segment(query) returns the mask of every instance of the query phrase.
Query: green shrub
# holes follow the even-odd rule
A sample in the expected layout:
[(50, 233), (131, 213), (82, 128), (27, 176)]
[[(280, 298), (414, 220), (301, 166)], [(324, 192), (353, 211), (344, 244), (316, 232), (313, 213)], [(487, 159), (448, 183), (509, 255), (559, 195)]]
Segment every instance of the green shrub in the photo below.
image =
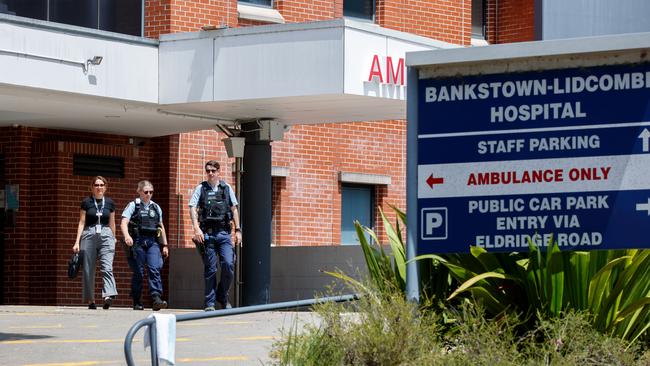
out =
[(283, 338), (274, 344), (273, 356), (277, 365), (311, 366), (362, 365), (381, 366), (385, 365), (480, 366), (603, 366), (607, 365), (636, 366), (648, 366), (649, 350), (638, 345), (630, 347), (629, 342), (600, 333), (593, 328), (588, 314), (568, 312), (550, 319), (540, 316), (532, 328), (513, 313), (507, 312), (496, 318), (488, 318), (482, 308), (466, 300), (458, 310), (451, 309), (443, 316), (405, 301), (397, 290), (392, 297), (374, 290), (370, 293), (364, 293), (360, 300), (347, 304), (325, 304), (316, 308), (321, 321), (319, 325), (307, 325), (301, 329), (295, 324)]
[(276, 343), (272, 354), (280, 365), (412, 365), (428, 364), (435, 353), (439, 353), (442, 348), (438, 338), (441, 333), (438, 318), (434, 313), (420, 313), (415, 304), (407, 302), (397, 289), (392, 296), (375, 290), (371, 293), (365, 293), (360, 300), (346, 305), (336, 304), (326, 304), (315, 308), (322, 320), (320, 326), (307, 326), (301, 331), (295, 328), (280, 341)]
[(522, 351), (534, 365), (555, 365), (559, 366), (568, 365), (593, 366), (634, 365), (643, 365), (641, 360), (635, 360), (639, 355), (634, 348), (628, 349), (628, 345), (625, 341), (605, 335), (594, 329), (588, 315), (573, 312), (569, 312), (558, 317), (547, 319), (541, 318), (536, 328), (528, 334), (526, 346)]
[(519, 340), (516, 335), (519, 322), (516, 316), (509, 314), (504, 314), (500, 318), (488, 319), (485, 315), (483, 309), (470, 302), (465, 302), (459, 311), (455, 311), (450, 315), (456, 320), (453, 326), (443, 335), (447, 350), (431, 364), (440, 365), (481, 365), (490, 366), (494, 365), (505, 366), (517, 366), (525, 364), (525, 359), (518, 349)]

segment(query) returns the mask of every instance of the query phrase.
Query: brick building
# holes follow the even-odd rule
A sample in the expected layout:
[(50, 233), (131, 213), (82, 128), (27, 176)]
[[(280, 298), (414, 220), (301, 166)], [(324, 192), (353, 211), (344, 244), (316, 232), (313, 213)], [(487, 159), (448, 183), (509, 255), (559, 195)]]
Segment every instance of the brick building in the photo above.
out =
[[(226, 118), (225, 129), (207, 127), (219, 125), (223, 114), (172, 109), (158, 94), (177, 87), (161, 80), (177, 70), (162, 60), (149, 61), (149, 54), (162, 55), (163, 46), (206, 37), (216, 40), (226, 36), (235, 43), (247, 34), (236, 32), (238, 28), (263, 26), (259, 38), (275, 32), (276, 26), (291, 34), (290, 24), (350, 19), (362, 25), (354, 29), (376, 29), (392, 36), (391, 30), (459, 47), (535, 40), (535, 1), (531, 0), (363, 0), (194, 0), (104, 1), (74, 9), (48, 0), (29, 2), (0, 0), (0, 30), (11, 36), (0, 40), (0, 142), (0, 178), (7, 191), (17, 191), (16, 195), (6, 194), (0, 256), (4, 259), (0, 276), (0, 304), (80, 304), (81, 279), (71, 281), (64, 275), (75, 234), (80, 200), (89, 193), (91, 176), (100, 173), (109, 177), (108, 195), (117, 202), (117, 215), (134, 196), (137, 181), (150, 178), (156, 189), (154, 200), (162, 206), (172, 254), (165, 267), (165, 289), (170, 289), (169, 271), (179, 266), (185, 252), (193, 252), (187, 203), (192, 189), (204, 178), (203, 163), (212, 158), (222, 162), (223, 177), (233, 184), (238, 181), (236, 159), (229, 158), (221, 141), (232, 130), (234, 118)], [(354, 242), (350, 218), (360, 218), (364, 224), (375, 228), (385, 242), (378, 206), (394, 221), (389, 205), (405, 208), (406, 125), (403, 119), (378, 118), (370, 112), (379, 105), (360, 105), (362, 116), (372, 116), (372, 120), (350, 118), (354, 123), (332, 118), (333, 123), (301, 122), (295, 119), (282, 130), (283, 139), (271, 142), (270, 233), (272, 247), (337, 247)], [(130, 305), (128, 294), (130, 273), (119, 247), (113, 265), (120, 294), (115, 305)], [(373, 58), (357, 61), (363, 64), (361, 77), (370, 82), (375, 67)], [(178, 69), (178, 74), (189, 75), (198, 69), (190, 62)], [(105, 63), (96, 65), (90, 56), (104, 52)], [(254, 229), (244, 221), (244, 242)], [(339, 104), (323, 105), (320, 110), (344, 108)], [(183, 32), (195, 32), (178, 38), (168, 35)], [(243, 210), (254, 206), (243, 197)], [(254, 61), (261, 64), (274, 62), (261, 57)], [(215, 91), (222, 75), (214, 74)], [(389, 55), (380, 55), (379, 65), (383, 65)], [(214, 108), (238, 108), (228, 103)], [(403, 54), (394, 56), (395, 66)], [(201, 53), (199, 47), (188, 52)]]

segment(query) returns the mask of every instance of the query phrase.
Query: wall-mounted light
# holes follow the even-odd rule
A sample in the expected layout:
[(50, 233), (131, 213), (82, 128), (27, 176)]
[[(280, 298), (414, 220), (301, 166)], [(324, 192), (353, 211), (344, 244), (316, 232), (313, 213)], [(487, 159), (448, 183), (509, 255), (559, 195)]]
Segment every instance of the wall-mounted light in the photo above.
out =
[(87, 62), (89, 64), (95, 65), (96, 66), (102, 63), (103, 57), (101, 56), (95, 56), (91, 59), (88, 59)]
[(103, 56), (94, 56), (94, 57), (87, 60), (85, 64), (82, 64), (82, 66), (84, 73), (87, 73), (90, 66), (91, 65), (95, 66), (100, 65), (103, 59)]
[(0, 49), (0, 54), (5, 54), (25, 57), (38, 60), (53, 61), (69, 65), (77, 66), (81, 66), (84, 74), (86, 74), (90, 65), (94, 65), (95, 66), (100, 65), (103, 59), (103, 56), (95, 56), (86, 60), (85, 62), (81, 62), (54, 57), (35, 54), (22, 52), (18, 52), (9, 50)]

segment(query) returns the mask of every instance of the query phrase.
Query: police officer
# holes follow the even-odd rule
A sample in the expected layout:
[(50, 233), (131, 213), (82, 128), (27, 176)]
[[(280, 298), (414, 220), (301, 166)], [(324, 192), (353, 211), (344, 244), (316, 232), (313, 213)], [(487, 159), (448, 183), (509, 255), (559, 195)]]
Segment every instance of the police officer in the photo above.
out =
[(133, 299), (133, 310), (143, 310), (141, 298), (144, 269), (146, 263), (147, 268), (149, 291), (152, 298), (152, 309), (156, 311), (167, 308), (167, 302), (161, 299), (163, 291), (162, 287), (161, 272), (163, 264), (163, 259), (168, 257), (167, 239), (162, 219), (162, 211), (159, 205), (152, 201), (153, 187), (149, 181), (143, 180), (138, 183), (137, 191), (140, 197), (129, 203), (122, 213), (121, 230), (124, 236), (126, 245), (130, 248), (130, 254), (127, 259), (133, 272), (131, 287), (131, 295)]
[[(216, 303), (220, 304), (221, 308), (231, 308), (228, 298), (228, 294), (234, 275), (234, 255), (231, 234), (234, 223), (235, 237), (235, 244), (241, 243), (241, 231), (239, 223), (238, 202), (232, 189), (229, 184), (219, 179), (220, 164), (216, 161), (212, 160), (205, 163), (205, 171), (208, 178), (196, 187), (189, 203), (191, 219), (194, 232), (193, 240), (202, 255), (204, 266), (205, 290), (205, 311), (215, 310)], [(221, 272), (221, 277), (215, 294), (217, 256), (219, 257)]]

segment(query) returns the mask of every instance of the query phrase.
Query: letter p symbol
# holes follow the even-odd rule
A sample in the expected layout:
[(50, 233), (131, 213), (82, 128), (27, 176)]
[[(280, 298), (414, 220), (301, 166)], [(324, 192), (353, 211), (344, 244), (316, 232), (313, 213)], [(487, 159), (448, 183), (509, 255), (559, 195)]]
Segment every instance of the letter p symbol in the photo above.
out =
[(437, 208), (424, 208), (421, 212), (421, 240), (439, 240), (447, 238), (447, 207), (439, 207)]

